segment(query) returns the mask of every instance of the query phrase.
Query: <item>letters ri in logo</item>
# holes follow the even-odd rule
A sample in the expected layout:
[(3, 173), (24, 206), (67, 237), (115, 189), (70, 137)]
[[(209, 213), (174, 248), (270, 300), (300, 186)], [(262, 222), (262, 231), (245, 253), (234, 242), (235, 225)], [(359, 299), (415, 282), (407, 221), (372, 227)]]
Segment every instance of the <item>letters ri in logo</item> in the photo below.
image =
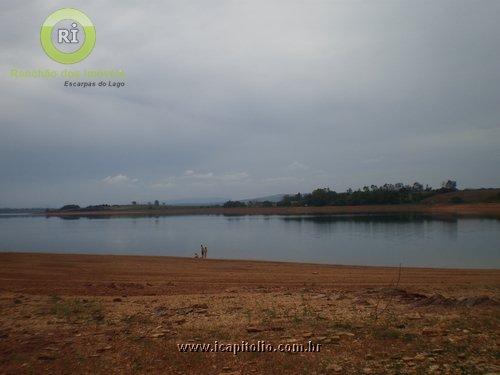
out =
[(65, 8), (57, 11), (48, 16), (42, 25), (40, 33), (40, 38), (42, 47), (47, 55), (54, 60), (60, 63), (67, 64), (74, 64), (86, 58), (91, 52), (95, 44), (96, 36), (95, 28), (88, 16), (78, 10), (69, 8)]

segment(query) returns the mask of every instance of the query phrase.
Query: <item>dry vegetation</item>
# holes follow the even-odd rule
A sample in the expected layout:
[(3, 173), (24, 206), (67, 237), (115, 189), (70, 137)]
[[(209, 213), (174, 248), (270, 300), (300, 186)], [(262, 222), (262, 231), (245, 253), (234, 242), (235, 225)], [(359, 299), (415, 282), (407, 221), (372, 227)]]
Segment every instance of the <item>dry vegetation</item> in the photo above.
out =
[[(484, 374), (500, 372), (500, 315), (499, 304), (500, 270), (401, 269), (400, 279), (397, 268), (349, 267), (268, 262), (201, 260), (160, 257), (94, 256), (92, 255), (8, 254), (0, 254), (0, 372), (9, 374), (30, 373), (68, 373), (277, 374), (322, 374), (326, 373), (353, 374)], [(320, 353), (239, 353), (179, 353), (177, 342), (210, 343), (215, 340), (226, 343), (263, 340), (272, 344), (314, 341), (323, 344)]]

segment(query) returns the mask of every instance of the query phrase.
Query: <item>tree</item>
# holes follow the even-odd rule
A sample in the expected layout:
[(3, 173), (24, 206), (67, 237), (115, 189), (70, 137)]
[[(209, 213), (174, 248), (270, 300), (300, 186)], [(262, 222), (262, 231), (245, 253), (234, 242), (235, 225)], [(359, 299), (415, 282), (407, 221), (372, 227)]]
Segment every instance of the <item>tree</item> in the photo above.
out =
[(243, 202), (237, 201), (233, 201), (229, 200), (224, 203), (223, 207), (228, 208), (246, 207), (246, 204)]
[(158, 200), (155, 200), (154, 202), (154, 206), (157, 207), (160, 205)]
[(137, 202), (136, 201), (132, 201), (131, 204), (133, 205), (137, 205)]
[[(339, 206), (348, 205), (392, 204), (404, 204), (417, 203), (435, 194), (450, 191), (444, 189), (434, 190), (428, 186), (424, 189), (423, 185), (418, 182), (411, 184), (398, 183), (396, 184), (386, 183), (378, 187), (374, 185), (365, 186), (361, 189), (354, 191), (349, 188), (345, 193), (338, 193), (328, 188), (319, 188), (314, 190), (308, 194), (285, 195), (277, 204), (277, 206), (318, 206), (335, 205)], [(448, 185), (451, 189), (454, 185)]]
[(285, 194), (281, 200), (277, 204), (278, 206), (282, 206), (286, 207), (291, 206), (292, 198), (289, 194)]
[(443, 182), (442, 182), (441, 186), (442, 188), (450, 191), (454, 191), (457, 190), (457, 182), (453, 180), (448, 180)]
[(322, 206), (332, 204), (335, 200), (337, 193), (331, 190), (327, 187), (328, 188), (319, 188), (314, 190), (311, 194), (306, 196), (306, 200), (308, 204), (315, 206)]
[(417, 192), (420, 192), (424, 190), (423, 185), (418, 182), (414, 182), (413, 186), (412, 187), (413, 190)]

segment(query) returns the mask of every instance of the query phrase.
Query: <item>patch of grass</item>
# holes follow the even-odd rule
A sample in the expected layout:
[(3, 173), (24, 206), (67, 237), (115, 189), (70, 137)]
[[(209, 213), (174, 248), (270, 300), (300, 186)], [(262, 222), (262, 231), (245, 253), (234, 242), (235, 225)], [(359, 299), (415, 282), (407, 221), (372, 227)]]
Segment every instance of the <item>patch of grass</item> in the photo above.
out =
[(134, 372), (139, 371), (141, 371), (143, 368), (143, 366), (141, 362), (136, 358), (132, 360), (131, 368)]
[(317, 318), (318, 314), (315, 310), (315, 309), (310, 306), (306, 304), (303, 307), (303, 309), (302, 314), (305, 319), (313, 319)]
[(252, 311), (250, 309), (246, 309), (243, 313), (246, 317), (248, 323), (250, 323), (251, 322), (253, 318), (252, 315)]
[(325, 319), (321, 316), (319, 312), (317, 311), (311, 306), (307, 304), (304, 304), (301, 311), (299, 308), (297, 319), (296, 320), (298, 324), (299, 320), (302, 324), (306, 324), (312, 329), (319, 329), (325, 325)]
[(397, 339), (401, 338), (401, 332), (397, 330), (386, 327), (375, 327), (373, 330), (373, 335), (376, 339), (385, 340)]
[(126, 323), (129, 328), (133, 325), (143, 325), (150, 324), (154, 323), (150, 316), (141, 313), (137, 313), (132, 315), (121, 318), (122, 322)]
[(407, 343), (413, 342), (418, 339), (418, 335), (411, 333), (405, 333), (402, 337), (403, 341)]
[(76, 299), (62, 299), (58, 297), (51, 297), (51, 304), (50, 313), (61, 319), (65, 319), (71, 322), (82, 321), (87, 323), (92, 322), (101, 322), (104, 318), (104, 313), (103, 308), (100, 302), (96, 300)]
[(278, 314), (275, 308), (273, 307), (271, 308), (267, 308), (262, 311), (263, 318), (264, 322), (271, 322), (275, 320), (278, 316)]
[(331, 328), (337, 330), (352, 330), (355, 328), (353, 323), (346, 321), (336, 321), (331, 323)]
[(292, 317), (292, 322), (294, 325), (298, 325), (302, 323), (302, 318), (298, 315), (300, 314), (294, 314)]

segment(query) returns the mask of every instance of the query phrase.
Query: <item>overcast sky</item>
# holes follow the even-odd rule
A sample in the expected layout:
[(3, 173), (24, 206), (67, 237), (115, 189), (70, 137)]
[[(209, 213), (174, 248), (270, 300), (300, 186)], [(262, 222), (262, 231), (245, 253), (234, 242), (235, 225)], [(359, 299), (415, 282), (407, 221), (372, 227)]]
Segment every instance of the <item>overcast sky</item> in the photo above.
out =
[[(47, 15), (63, 6), (60, 1), (13, 1), (2, 1), (0, 16), (0, 207), (55, 206), (70, 203), (84, 204), (213, 197), (240, 199), (280, 193), (305, 192), (323, 185), (339, 191), (369, 184), (418, 181), (436, 186), (444, 179), (456, 179), (461, 187), (500, 187), (500, 1), (313, 1), (105, 1), (65, 1), (64, 6), (83, 10), (96, 25), (97, 43), (89, 58), (68, 67), (49, 60), (39, 45), (39, 27)], [(64, 79), (11, 79), (8, 72), (12, 69), (125, 69), (127, 87), (116, 89), (62, 87)]]

